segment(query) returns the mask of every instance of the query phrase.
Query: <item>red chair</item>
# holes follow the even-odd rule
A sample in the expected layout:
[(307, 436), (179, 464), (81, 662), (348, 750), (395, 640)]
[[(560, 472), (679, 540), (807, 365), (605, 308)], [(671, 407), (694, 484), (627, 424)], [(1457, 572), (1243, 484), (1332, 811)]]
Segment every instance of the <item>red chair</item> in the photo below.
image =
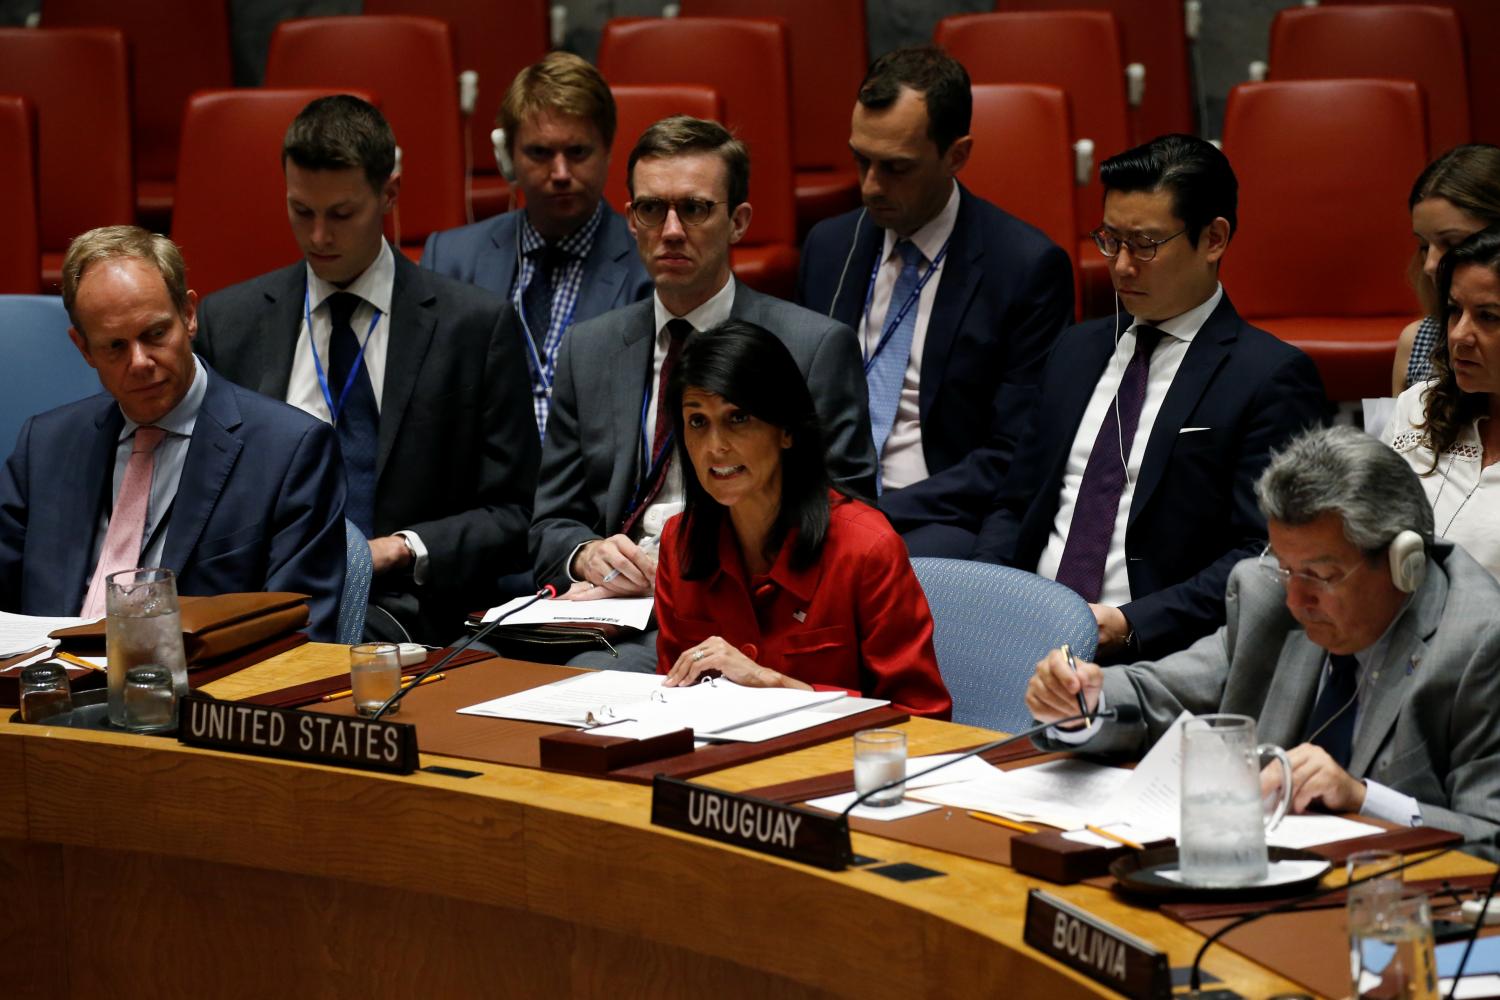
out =
[(35, 294), (39, 291), (38, 266), (39, 255), (36, 168), (36, 133), (34, 112), (27, 98), (11, 95), (0, 95), (0, 217), (6, 220), (5, 237), (0, 243), (0, 294)]
[(475, 3), (471, 0), (365, 0), (363, 10), (366, 15), (424, 15), (446, 21), (451, 29), (458, 71), (473, 70), (478, 74), (478, 94), (475, 108), (466, 125), (472, 176), (469, 203), (475, 219), (486, 218), (508, 209), (509, 186), (499, 172), (490, 138), (501, 102), (517, 72), (540, 59), (549, 49), (549, 6), (546, 0), (511, 0), (503, 5)]
[(1078, 286), (1078, 248), (1074, 196), (1074, 162), (1067, 96), (1060, 88), (1041, 85), (979, 85), (972, 86), (974, 149), (959, 178), (973, 192), (1036, 227), (1069, 253), (1074, 269), (1075, 290)]
[(1435, 154), (1472, 139), (1462, 31), (1457, 15), (1450, 9), (1409, 5), (1379, 5), (1362, 7), (1284, 9), (1277, 13), (1270, 35), (1269, 80), (1300, 80), (1369, 77), (1413, 80), (1421, 86), (1426, 98), (1429, 152)]
[(750, 200), (755, 211), (745, 237), (732, 250), (732, 263), (736, 276), (758, 290), (789, 299), (794, 293), (798, 258), (792, 164), (796, 158), (792, 147), (786, 29), (780, 21), (716, 18), (614, 20), (606, 24), (598, 56), (599, 71), (613, 84), (701, 84), (715, 88), (723, 103), (724, 121), (747, 145), (752, 161)]
[(869, 62), (865, 0), (683, 0), (683, 16), (779, 17), (788, 24), (791, 64), (792, 124), (796, 156), (794, 181), (799, 232), (803, 235), (818, 221), (860, 206), (859, 181), (848, 146), (851, 113)]
[(1088, 234), (1101, 219), (1103, 192), (1098, 180), (1097, 163), (1130, 147), (1125, 82), (1118, 25), (1112, 14), (1100, 10), (1046, 13), (989, 13), (944, 18), (938, 25), (933, 40), (965, 65), (973, 83), (1031, 83), (1058, 86), (1068, 94), (1075, 138), (1092, 140), (1094, 150), (1086, 184), (1075, 185), (1076, 259), (1080, 264), (1082, 313), (1085, 317), (1104, 314), (1114, 306), (1107, 260), (1097, 253)]
[[(1463, 32), (1465, 46), (1469, 101), (1474, 141), (1500, 144), (1500, 101), (1495, 98), (1500, 92), (1500, 62), (1492, 55), (1500, 45), (1500, 5), (1493, 0), (1405, 0), (1405, 2), (1452, 9), (1457, 13)], [(1367, 5), (1371, 0), (1321, 0), (1326, 5)], [(1434, 146), (1430, 149), (1434, 156), (1444, 150)]]
[(712, 88), (696, 85), (618, 85), (610, 87), (616, 104), (617, 124), (604, 196), (612, 208), (623, 214), (630, 198), (628, 186), (628, 158), (639, 137), (649, 126), (662, 119), (673, 115), (684, 114), (699, 118), (721, 120), (722, 108), (717, 94)]
[(1144, 68), (1144, 86), (1138, 103), (1132, 101), (1130, 108), (1132, 142), (1139, 144), (1163, 134), (1196, 132), (1188, 31), (1183, 0), (996, 0), (996, 11), (1104, 10), (1113, 13), (1120, 25), (1124, 61)]
[[(192, 95), (184, 115), (172, 236), (184, 252), (190, 285), (202, 296), (294, 262), (301, 255), (287, 219), (285, 180), (280, 155), (286, 128), (308, 102), (337, 91), (305, 89), (280, 90), (267, 88), (207, 91)], [(379, 104), (373, 95), (360, 93), (362, 99)]]
[(36, 108), (38, 147), (40, 269), (43, 291), (55, 291), (60, 280), (62, 257), (73, 237), (99, 226), (130, 223), (135, 219), (125, 37), (116, 29), (0, 29), (0, 92), (26, 96)]
[(1331, 400), (1387, 395), (1397, 334), (1421, 310), (1405, 277), (1411, 254), (1410, 218), (1405, 204), (1412, 181), (1426, 163), (1426, 127), (1419, 88), (1409, 81), (1341, 80), (1255, 83), (1238, 86), (1229, 94), (1222, 142), (1239, 178), (1239, 228), (1223, 260), (1223, 282), (1242, 316), (1306, 351), (1317, 364)]
[(381, 94), (383, 110), (402, 150), (402, 186), (398, 204), (401, 248), (414, 260), (419, 259), (427, 235), (465, 222), (462, 150), (457, 82), (448, 25), (430, 18), (395, 16), (353, 16), (289, 20), (279, 24), (271, 40), (264, 85), (279, 88), (356, 88)]
[(115, 27), (124, 33), (130, 57), (137, 214), (142, 223), (155, 231), (165, 231), (170, 223), (181, 126), (187, 99), (196, 90), (233, 86), (227, 0), (154, 0), (150, 3), (123, 3), (118, 0), (46, 0), (42, 22), (45, 27)]

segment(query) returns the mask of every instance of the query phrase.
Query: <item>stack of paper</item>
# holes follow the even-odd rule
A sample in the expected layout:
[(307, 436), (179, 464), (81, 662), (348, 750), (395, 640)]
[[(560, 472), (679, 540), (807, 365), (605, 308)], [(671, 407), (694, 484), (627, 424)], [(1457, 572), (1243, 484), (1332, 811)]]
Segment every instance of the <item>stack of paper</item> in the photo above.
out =
[[(504, 625), (578, 623), (614, 625), (642, 630), (646, 629), (653, 607), (654, 597), (635, 598), (607, 598), (583, 601), (559, 599), (541, 600), (507, 618)], [(531, 596), (523, 596), (488, 610), (483, 617), (484, 624), (493, 621), (501, 615), (531, 600)]]
[(8, 657), (45, 646), (50, 649), (57, 647), (57, 642), (49, 638), (51, 631), (97, 622), (98, 618), (60, 617), (40, 617), (0, 612), (0, 657)]

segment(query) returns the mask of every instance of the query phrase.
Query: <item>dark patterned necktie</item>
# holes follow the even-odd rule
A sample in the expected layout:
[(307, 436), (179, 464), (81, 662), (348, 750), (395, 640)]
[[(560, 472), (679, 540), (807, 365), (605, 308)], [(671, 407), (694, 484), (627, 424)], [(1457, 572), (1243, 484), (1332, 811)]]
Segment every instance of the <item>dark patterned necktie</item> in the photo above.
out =
[(666, 388), (685, 341), (694, 328), (687, 320), (673, 319), (666, 324), (669, 342), (655, 390), (658, 403), (653, 437), (651, 443), (651, 469), (642, 471), (651, 478), (642, 484), (638, 494), (639, 500), (631, 511), (621, 529), (621, 533), (629, 535), (639, 522), (647, 507), (653, 502), (665, 483), (670, 462), (664, 454), (671, 443), (668, 436), (672, 425), (671, 415), (666, 404)]
[(1347, 769), (1351, 755), (1357, 712), (1352, 702), (1356, 696), (1358, 687), (1358, 664), (1354, 655), (1330, 655), (1330, 672), (1314, 705), (1303, 739), (1323, 748), (1341, 768)]
[(1142, 326), (1136, 328), (1136, 349), (1124, 372), (1114, 400), (1109, 404), (1087, 461), (1056, 578), (1090, 602), (1098, 602), (1102, 590), (1106, 561), (1113, 535), (1126, 476), (1125, 462), (1129, 459), (1145, 397), (1151, 354), (1164, 335), (1159, 329)]
[(331, 327), (328, 380), (338, 414), (336, 425), (345, 470), (347, 493), (345, 515), (368, 537), (373, 537), (373, 517), (379, 437), (379, 413), (366, 365), (361, 364), (346, 393), (345, 386), (360, 354), (360, 345), (351, 324), (352, 316), (361, 299), (350, 293), (338, 292), (328, 298)]
[(557, 277), (560, 270), (570, 258), (567, 253), (551, 245), (547, 245), (534, 252), (535, 261), (532, 276), (523, 293), (523, 303), (527, 328), (533, 340), (539, 348), (543, 345), (550, 331), (552, 305)]

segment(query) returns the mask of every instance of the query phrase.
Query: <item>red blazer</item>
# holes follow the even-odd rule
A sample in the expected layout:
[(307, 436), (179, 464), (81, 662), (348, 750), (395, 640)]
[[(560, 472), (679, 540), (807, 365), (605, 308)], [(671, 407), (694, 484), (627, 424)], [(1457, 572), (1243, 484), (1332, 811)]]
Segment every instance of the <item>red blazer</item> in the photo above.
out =
[(924, 594), (912, 570), (905, 544), (879, 512), (862, 503), (832, 493), (829, 529), (818, 564), (799, 572), (790, 567), (791, 540), (784, 544), (767, 577), (749, 580), (729, 520), (725, 517), (719, 543), (719, 566), (708, 580), (683, 580), (678, 543), (682, 517), (672, 518), (663, 534), (656, 581), (655, 611), (659, 626), (657, 672), (665, 674), (683, 651), (716, 634), (756, 662), (814, 686), (839, 688), (889, 701), (914, 714), (950, 719), (953, 704), (940, 676), (932, 641), (932, 618)]

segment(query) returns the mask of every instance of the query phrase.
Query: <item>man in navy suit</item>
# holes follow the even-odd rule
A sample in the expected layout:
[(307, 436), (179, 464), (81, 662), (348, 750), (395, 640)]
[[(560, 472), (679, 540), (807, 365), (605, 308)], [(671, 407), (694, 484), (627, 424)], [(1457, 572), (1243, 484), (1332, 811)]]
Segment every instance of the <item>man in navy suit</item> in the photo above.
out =
[(1067, 254), (1038, 230), (966, 190), (954, 180), (972, 149), (970, 83), (963, 66), (938, 48), (920, 47), (895, 51), (875, 61), (861, 86), (852, 119), (850, 144), (860, 173), (864, 209), (818, 224), (806, 240), (799, 279), (798, 303), (856, 328), (864, 357), (872, 425), (881, 471), (880, 507), (904, 537), (912, 554), (966, 558), (980, 522), (1010, 460), (1048, 348), (1073, 315), (1072, 269)]
[(1155, 658), (1177, 651), (1223, 624), (1225, 586), (1231, 567), (1265, 547), (1266, 525), (1256, 505), (1254, 485), (1274, 449), (1325, 416), (1327, 405), (1320, 379), (1306, 354), (1239, 319), (1217, 277), (1236, 224), (1237, 182), (1227, 158), (1210, 143), (1192, 136), (1168, 135), (1113, 157), (1100, 166), (1106, 200), (1095, 243), (1112, 262), (1111, 275), (1120, 302), (1119, 315), (1074, 326), (1060, 334), (1043, 371), (1038, 405), (981, 532), (974, 557), (1030, 570), (1068, 585), (1089, 601), (1098, 623), (1100, 652), (1109, 658)]
[(524, 195), (524, 209), (428, 237), (421, 265), (456, 280), (471, 282), (513, 303), (518, 334), (526, 345), (538, 431), (544, 432), (560, 344), (569, 326), (647, 297), (653, 289), (624, 220), (602, 200), (616, 125), (615, 105), (607, 83), (592, 65), (572, 53), (554, 52), (519, 72), (501, 104), (498, 119), (513, 172), (512, 183)]
[(0, 607), (28, 614), (55, 616), (102, 613), (104, 577), (139, 565), (173, 569), (180, 594), (196, 595), (272, 590), (310, 594), (310, 632), (316, 640), (337, 641), (338, 606), (345, 575), (344, 485), (333, 431), (294, 408), (235, 386), (195, 358), (190, 344), (197, 330), (197, 296), (186, 287), (182, 257), (172, 241), (129, 225), (86, 232), (71, 244), (63, 264), (63, 298), (72, 322), (69, 335), (107, 392), (29, 419), (0, 480)]

